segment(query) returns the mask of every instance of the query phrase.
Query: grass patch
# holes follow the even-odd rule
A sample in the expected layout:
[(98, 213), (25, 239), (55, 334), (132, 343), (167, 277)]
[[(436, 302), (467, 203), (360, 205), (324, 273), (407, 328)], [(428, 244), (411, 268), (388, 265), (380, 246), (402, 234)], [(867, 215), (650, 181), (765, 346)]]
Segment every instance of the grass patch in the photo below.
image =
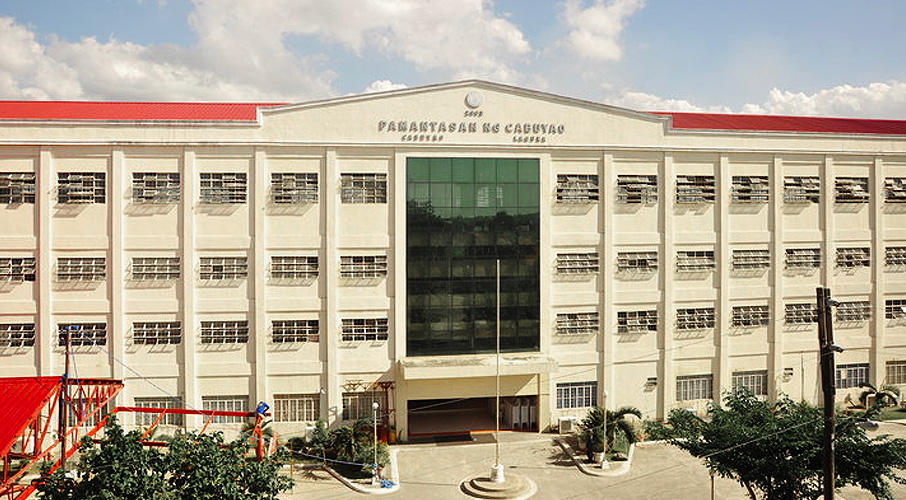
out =
[(878, 418), (878, 419), (882, 421), (889, 420), (895, 420), (906, 419), (906, 407), (887, 407), (882, 409)]

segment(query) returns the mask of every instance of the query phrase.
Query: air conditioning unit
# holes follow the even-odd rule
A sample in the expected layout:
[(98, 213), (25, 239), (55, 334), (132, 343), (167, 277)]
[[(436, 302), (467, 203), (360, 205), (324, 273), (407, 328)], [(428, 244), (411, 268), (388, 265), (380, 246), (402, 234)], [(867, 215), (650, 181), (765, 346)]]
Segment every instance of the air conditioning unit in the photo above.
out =
[(573, 416), (567, 416), (563, 417), (559, 417), (558, 421), (559, 427), (559, 434), (570, 434), (576, 431), (577, 423), (577, 417)]

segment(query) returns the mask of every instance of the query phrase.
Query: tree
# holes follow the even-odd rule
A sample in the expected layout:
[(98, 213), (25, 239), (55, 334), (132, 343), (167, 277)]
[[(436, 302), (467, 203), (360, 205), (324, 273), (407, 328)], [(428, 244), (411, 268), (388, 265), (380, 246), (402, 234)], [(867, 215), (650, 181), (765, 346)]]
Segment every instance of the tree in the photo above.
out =
[[(709, 409), (709, 420), (704, 420), (683, 409), (672, 410), (666, 425), (657, 424), (650, 427), (653, 437), (661, 438), (703, 460), (709, 469), (720, 476), (736, 480), (745, 487), (751, 499), (782, 500), (815, 499), (822, 494), (823, 465), (822, 460), (823, 410), (804, 402), (796, 403), (785, 397), (775, 402), (762, 401), (749, 391), (742, 388), (725, 395), (724, 405), (712, 404)], [(839, 416), (836, 428), (836, 487), (854, 485), (867, 490), (880, 500), (893, 500), (888, 480), (906, 484), (897, 471), (906, 470), (906, 440), (881, 436), (871, 439), (858, 424), (860, 420), (873, 415), (874, 409), (857, 416)]]
[(583, 430), (583, 438), (594, 434), (594, 429), (602, 429), (606, 440), (606, 447), (603, 451), (612, 450), (616, 441), (618, 431), (630, 444), (639, 440), (638, 431), (634, 422), (629, 418), (630, 414), (641, 420), (642, 416), (640, 409), (626, 406), (613, 411), (600, 407), (592, 407), (580, 424)]
[(881, 407), (894, 405), (898, 404), (900, 392), (898, 387), (891, 385), (885, 385), (878, 389), (870, 383), (864, 382), (858, 386), (863, 389), (860, 393), (859, 400), (863, 407), (868, 407), (867, 403), (869, 396), (874, 395), (874, 404)]
[(97, 446), (91, 438), (84, 439), (80, 446), (81, 456), (74, 470), (76, 476), (68, 476), (61, 470), (43, 476), (38, 488), (41, 500), (105, 500), (109, 499), (144, 500), (206, 500), (275, 499), (277, 494), (290, 488), (293, 480), (279, 473), (285, 458), (282, 453), (260, 460), (245, 456), (248, 444), (241, 438), (226, 444), (221, 433), (207, 434), (190, 433), (177, 435), (167, 441), (168, 452), (143, 446), (140, 431), (124, 432), (112, 416), (105, 429), (103, 440)]

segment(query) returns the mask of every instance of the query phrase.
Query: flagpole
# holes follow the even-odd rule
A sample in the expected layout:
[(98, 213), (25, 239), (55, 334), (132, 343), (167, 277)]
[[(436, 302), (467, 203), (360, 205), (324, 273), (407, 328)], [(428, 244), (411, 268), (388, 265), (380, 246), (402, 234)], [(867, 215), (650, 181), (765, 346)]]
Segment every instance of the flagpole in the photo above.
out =
[(496, 320), (495, 324), (496, 328), (496, 373), (495, 380), (496, 384), (495, 395), (495, 463), (492, 468), (491, 479), (494, 482), (505, 482), (502, 464), (500, 464), (499, 443), (500, 419), (500, 260), (496, 259)]

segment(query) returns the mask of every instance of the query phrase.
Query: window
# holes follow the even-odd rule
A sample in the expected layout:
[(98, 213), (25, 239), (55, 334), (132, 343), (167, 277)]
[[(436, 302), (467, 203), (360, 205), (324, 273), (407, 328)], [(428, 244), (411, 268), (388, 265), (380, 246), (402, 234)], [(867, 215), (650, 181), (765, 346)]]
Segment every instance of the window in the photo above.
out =
[(180, 278), (180, 257), (134, 257), (132, 260), (131, 272), (133, 280), (140, 281), (169, 280), (175, 280)]
[(836, 266), (843, 268), (868, 267), (870, 266), (870, 249), (867, 247), (850, 247), (848, 248), (838, 248), (836, 256)]
[(309, 422), (316, 421), (320, 416), (320, 394), (274, 394), (274, 422)]
[(836, 322), (862, 322), (870, 320), (871, 312), (870, 303), (867, 301), (850, 301), (846, 302), (840, 302), (836, 309)]
[(22, 282), (23, 281), (35, 281), (36, 266), (36, 262), (35, 258), (26, 257), (28, 258), (0, 258), (0, 281)]
[(754, 305), (750, 306), (734, 306), (732, 309), (732, 317), (731, 324), (735, 327), (750, 327), (767, 326), (770, 320), (769, 313), (769, 306), (765, 305)]
[(78, 257), (68, 258), (62, 257), (57, 259), (57, 271), (56, 276), (58, 281), (97, 281), (104, 280), (106, 275), (106, 258), (102, 257), (96, 258), (90, 258)]
[(342, 320), (342, 334), (341, 338), (343, 342), (368, 341), (386, 341), (388, 338), (388, 318), (348, 318)]
[(906, 384), (906, 360), (892, 360), (886, 362), (886, 382), (889, 384)]
[(657, 252), (619, 252), (617, 255), (617, 268), (619, 272), (655, 272), (658, 267), (658, 257)]
[(276, 320), (272, 321), (272, 343), (319, 342), (319, 320), (313, 319), (311, 320)]
[(271, 178), (271, 194), (273, 203), (278, 204), (295, 204), (318, 203), (319, 199), (318, 177), (318, 173), (272, 173)]
[(378, 278), (387, 276), (388, 272), (387, 258), (386, 255), (374, 255), (370, 256), (341, 256), (340, 274), (342, 278), (353, 279), (357, 278), (359, 279)]
[(820, 197), (820, 181), (818, 176), (792, 176), (784, 178), (784, 202), (792, 204), (798, 204), (819, 203)]
[(869, 200), (869, 191), (868, 178), (864, 177), (837, 177), (835, 180), (835, 203), (867, 203)]
[(271, 256), (271, 277), (275, 279), (300, 280), (317, 278), (319, 270), (319, 262), (317, 256)]
[(657, 331), (658, 319), (658, 310), (625, 311), (617, 311), (618, 333), (643, 333), (651, 331), (653, 332)]
[(657, 202), (658, 195), (657, 176), (651, 175), (621, 175), (617, 177), (617, 202), (628, 204), (653, 204)]
[(19, 347), (33, 347), (35, 343), (35, 323), (28, 324), (0, 324), (0, 348)]
[(859, 387), (858, 385), (869, 382), (869, 371), (870, 365), (867, 363), (857, 363), (855, 364), (841, 364), (836, 366), (836, 388), (839, 389)]
[[(133, 406), (140, 408), (173, 409), (181, 409), (183, 406), (181, 399), (176, 397), (135, 397)], [(135, 424), (139, 426), (150, 426), (156, 421), (159, 416), (157, 413), (135, 413)], [(159, 423), (163, 425), (178, 426), (184, 426), (184, 415), (178, 414), (165, 414)]]
[[(202, 396), (203, 410), (210, 411), (227, 411), (248, 413), (249, 409), (248, 396)], [(242, 416), (214, 416), (211, 422), (217, 424), (228, 423), (244, 423), (248, 417)]]
[(373, 419), (373, 403), (377, 402), (379, 406), (378, 415), (388, 410), (387, 397), (387, 393), (383, 391), (368, 391), (366, 392), (344, 392), (342, 397), (343, 401), (342, 406), (342, 420)]
[(132, 197), (134, 203), (147, 204), (167, 204), (178, 203), (180, 200), (180, 173), (160, 173), (134, 172), (132, 186), (133, 190)]
[(677, 272), (694, 272), (709, 271), (715, 269), (716, 263), (713, 251), (677, 251)]
[(894, 247), (885, 247), (885, 262), (887, 266), (906, 266), (906, 246), (898, 246)]
[(181, 343), (181, 322), (133, 322), (133, 343), (139, 345), (173, 345)]
[(770, 250), (733, 250), (732, 259), (732, 266), (734, 270), (752, 270), (765, 269), (770, 266)]
[(599, 313), (595, 312), (587, 312), (583, 313), (563, 313), (557, 314), (556, 325), (556, 335), (576, 336), (587, 335), (595, 335), (599, 329)]
[(885, 319), (896, 319), (901, 320), (906, 319), (906, 299), (891, 299), (885, 301)]
[(567, 253), (557, 254), (557, 275), (578, 275), (593, 274), (599, 272), (599, 257), (597, 252), (589, 253)]
[(767, 176), (732, 176), (732, 189), (731, 198), (734, 203), (767, 203), (769, 200), (769, 193), (770, 189)]
[(680, 376), (676, 377), (676, 397), (677, 401), (688, 401), (704, 399), (711, 399), (713, 396), (713, 375), (708, 374), (704, 375)]
[(74, 173), (60, 172), (58, 175), (58, 200), (60, 204), (79, 203), (105, 203), (105, 173)]
[(228, 280), (243, 279), (247, 277), (248, 271), (248, 261), (247, 257), (202, 257), (200, 261), (200, 279), (205, 280)]
[(697, 330), (715, 328), (715, 309), (712, 307), (706, 307), (704, 308), (681, 308), (677, 310), (676, 326), (677, 330)]
[(247, 182), (247, 175), (244, 173), (200, 173), (200, 203), (209, 204), (242, 204), (246, 203)]
[(557, 203), (594, 203), (599, 201), (599, 184), (597, 175), (567, 174), (557, 174), (556, 199)]
[(597, 402), (597, 382), (593, 381), (581, 382), (558, 383), (556, 386), (556, 404), (557, 409), (585, 408), (596, 406)]
[(201, 321), (201, 344), (219, 344), (242, 343), (247, 343), (249, 339), (249, 330), (248, 321), (243, 320), (239, 321)]
[(885, 202), (890, 203), (906, 203), (906, 178), (895, 178), (889, 177), (885, 179)]
[(106, 345), (106, 323), (82, 323), (80, 324), (58, 324), (58, 345), (62, 347), (66, 345), (66, 338), (68, 332), (70, 346), (102, 346)]
[(341, 202), (348, 204), (366, 204), (387, 203), (387, 175), (382, 173), (365, 173), (361, 174), (341, 174)]
[(754, 371), (737, 371), (732, 373), (732, 383), (734, 390), (740, 388), (745, 388), (752, 392), (753, 394), (763, 396), (767, 395), (768, 377), (767, 370), (756, 370)]
[(785, 305), (785, 323), (788, 325), (799, 325), (804, 324), (817, 323), (817, 312), (814, 304), (806, 303), (792, 303)]
[(26, 172), (5, 172), (0, 174), (0, 203), (12, 204), (35, 203), (35, 174)]
[(821, 252), (820, 248), (801, 248), (797, 249), (786, 249), (786, 269), (800, 269), (819, 268), (821, 264)]
[(683, 175), (677, 176), (676, 193), (676, 203), (681, 204), (694, 204), (713, 203), (715, 200), (715, 180), (714, 176), (695, 175)]

